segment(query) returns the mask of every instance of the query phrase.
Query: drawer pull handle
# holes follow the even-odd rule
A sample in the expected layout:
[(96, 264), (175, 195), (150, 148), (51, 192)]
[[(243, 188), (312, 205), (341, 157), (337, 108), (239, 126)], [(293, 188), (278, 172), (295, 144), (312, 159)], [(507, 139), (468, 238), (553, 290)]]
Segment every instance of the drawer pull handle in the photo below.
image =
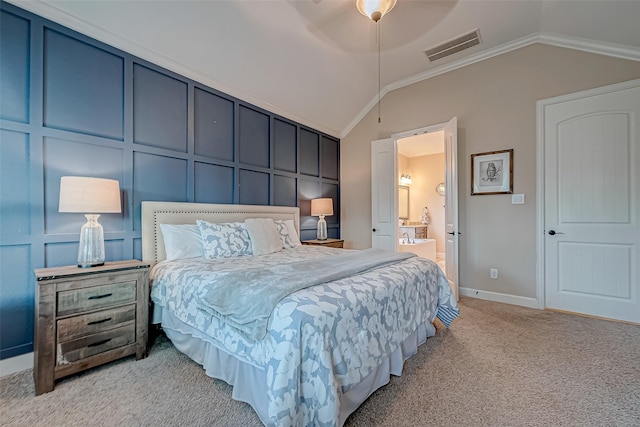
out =
[(89, 300), (99, 299), (106, 298), (112, 296), (112, 293), (107, 293), (109, 294), (105, 294), (93, 296), (88, 297)]
[(113, 318), (105, 318), (107, 319), (98, 320), (89, 322), (87, 325), (95, 325), (110, 321)]
[(110, 341), (111, 341), (111, 338), (108, 338), (95, 343), (90, 344), (86, 347), (94, 347), (99, 346), (105, 344)]

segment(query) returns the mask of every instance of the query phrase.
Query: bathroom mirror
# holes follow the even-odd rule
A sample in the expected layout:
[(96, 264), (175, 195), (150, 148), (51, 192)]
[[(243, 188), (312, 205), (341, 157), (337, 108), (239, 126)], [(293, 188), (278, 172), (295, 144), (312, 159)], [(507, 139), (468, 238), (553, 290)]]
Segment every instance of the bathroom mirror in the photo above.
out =
[(399, 219), (408, 220), (409, 218), (409, 187), (405, 186), (398, 186), (398, 213)]

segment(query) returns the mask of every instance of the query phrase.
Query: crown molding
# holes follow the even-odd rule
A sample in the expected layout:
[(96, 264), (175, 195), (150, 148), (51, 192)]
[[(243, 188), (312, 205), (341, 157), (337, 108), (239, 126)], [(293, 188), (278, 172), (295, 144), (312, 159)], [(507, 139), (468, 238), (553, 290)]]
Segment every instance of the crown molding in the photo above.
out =
[[(76, 17), (56, 7), (55, 3), (42, 0), (4, 0), (9, 3), (100, 41), (116, 48), (162, 67), (263, 109), (310, 127), (326, 134), (343, 138), (351, 132), (355, 127), (378, 102), (378, 94), (375, 95), (342, 131), (330, 128), (306, 117), (302, 117), (297, 114), (283, 109), (259, 99), (241, 89), (218, 80), (209, 75), (187, 67), (165, 55), (151, 48), (131, 41), (115, 33)], [(431, 69), (390, 84), (380, 89), (380, 98), (392, 91), (517, 49), (536, 43), (562, 47), (635, 61), (640, 61), (640, 47), (624, 45), (549, 33), (535, 33), (530, 35)]]
[[(600, 42), (593, 40), (548, 33), (536, 33), (460, 59), (409, 77), (383, 87), (380, 92), (380, 98), (390, 92), (455, 70), (533, 44), (538, 43), (577, 50), (624, 59), (635, 61), (640, 61), (640, 47)], [(366, 115), (378, 102), (378, 94), (368, 103), (340, 134), (342, 140)]]

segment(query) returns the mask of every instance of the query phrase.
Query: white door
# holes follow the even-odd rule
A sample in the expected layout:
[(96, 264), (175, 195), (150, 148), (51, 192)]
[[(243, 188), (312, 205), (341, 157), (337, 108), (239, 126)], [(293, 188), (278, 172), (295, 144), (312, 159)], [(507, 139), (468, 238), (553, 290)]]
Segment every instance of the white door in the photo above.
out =
[(635, 81), (552, 100), (541, 101), (544, 124), (544, 276), (545, 306), (550, 308), (633, 322), (640, 322), (640, 159), (640, 79)]
[(371, 142), (371, 162), (372, 172), (371, 177), (372, 247), (397, 251), (397, 233), (398, 224), (397, 205), (397, 165), (395, 139), (389, 138)]
[(457, 300), (458, 298), (458, 241), (459, 237), (458, 224), (458, 194), (457, 171), (457, 118), (453, 117), (444, 127), (445, 147), (445, 233), (445, 273)]

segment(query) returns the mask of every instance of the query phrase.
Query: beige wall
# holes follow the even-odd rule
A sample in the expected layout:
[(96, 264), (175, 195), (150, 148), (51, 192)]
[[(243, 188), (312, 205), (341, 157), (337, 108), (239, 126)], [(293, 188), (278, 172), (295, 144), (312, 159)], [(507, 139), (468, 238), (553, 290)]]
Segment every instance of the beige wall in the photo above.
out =
[(428, 207), (430, 214), (431, 223), (428, 227), (428, 238), (436, 239), (436, 252), (445, 252), (444, 228), (445, 220), (444, 197), (438, 194), (435, 189), (438, 183), (444, 182), (445, 172), (445, 154), (437, 154), (415, 157), (409, 159), (409, 167), (412, 178), (412, 183), (410, 187), (410, 221), (419, 223), (423, 207)]
[(397, 160), (397, 182), (400, 183), (400, 179), (403, 174), (407, 174), (411, 175), (411, 172), (409, 164), (409, 158), (403, 155), (399, 154), (398, 153)]
[[(501, 293), (528, 298), (536, 298), (536, 101), (556, 96), (629, 80), (640, 77), (640, 63), (563, 48), (535, 44), (390, 92), (381, 101), (381, 121), (378, 125), (376, 111), (372, 110), (341, 142), (341, 232), (347, 248), (366, 248), (371, 246), (370, 142), (395, 133), (446, 122), (453, 116), (458, 117), (459, 197), (460, 264), (460, 287)], [(510, 195), (492, 195), (470, 196), (470, 155), (475, 153), (514, 148), (514, 193), (523, 193), (527, 199), (525, 205), (512, 205)], [(489, 279), (489, 268), (499, 268), (498, 280)]]

